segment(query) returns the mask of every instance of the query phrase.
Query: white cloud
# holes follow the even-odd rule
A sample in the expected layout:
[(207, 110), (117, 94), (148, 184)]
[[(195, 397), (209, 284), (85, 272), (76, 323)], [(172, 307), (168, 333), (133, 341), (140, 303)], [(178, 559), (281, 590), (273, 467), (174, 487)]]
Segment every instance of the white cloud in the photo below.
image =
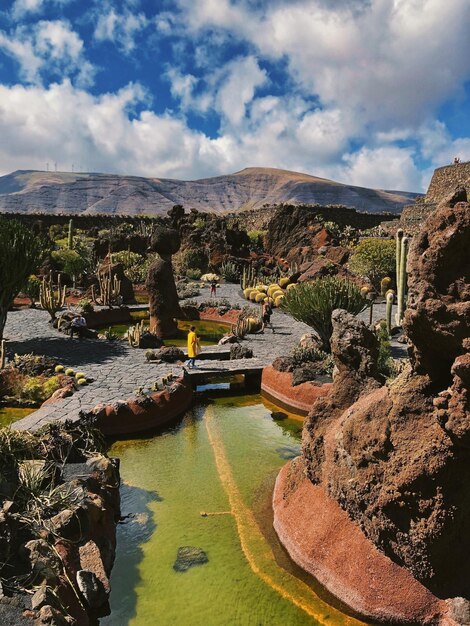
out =
[(59, 77), (66, 76), (73, 76), (75, 81), (78, 85), (85, 86), (92, 84), (95, 71), (94, 67), (85, 58), (83, 41), (66, 20), (42, 20), (30, 27), (19, 26), (10, 34), (0, 31), (0, 49), (15, 59), (20, 67), (20, 75), (25, 81), (33, 83), (40, 83), (42, 73), (47, 72)]
[(233, 60), (224, 67), (224, 72), (225, 76), (217, 91), (215, 100), (216, 108), (228, 122), (232, 126), (239, 126), (242, 122), (245, 116), (247, 107), (252, 101), (254, 97), (256, 89), (264, 84), (267, 80), (267, 75), (266, 71), (260, 68), (257, 61), (253, 56)]
[(371, 0), (367, 2), (327, 2), (318, 0), (266, 3), (263, 9), (253, 10), (248, 2), (223, 0), (178, 0), (182, 9), (181, 26), (193, 37), (204, 39), (208, 30), (219, 29), (228, 37), (242, 37), (257, 49), (258, 55), (275, 59), (287, 59), (290, 73), (306, 93), (318, 95), (322, 104), (352, 111), (365, 125), (372, 124), (379, 130), (386, 131), (399, 126), (419, 124), (423, 118), (460, 89), (463, 81), (470, 76), (470, 67), (467, 62), (470, 52), (470, 40), (467, 26), (470, 21), (470, 3), (466, 0), (453, 0), (450, 4), (438, 0)]
[(401, 190), (420, 191), (422, 182), (421, 175), (413, 161), (413, 153), (411, 149), (392, 146), (372, 148), (364, 147), (357, 152), (345, 155), (343, 159), (346, 165), (338, 168), (338, 179), (359, 186), (392, 190)]
[(94, 34), (96, 41), (110, 41), (116, 44), (128, 55), (136, 46), (135, 39), (136, 35), (147, 26), (148, 21), (144, 14), (132, 12), (126, 9), (123, 13), (117, 13), (113, 7), (99, 14)]
[(22, 18), (25, 14), (32, 14), (39, 13), (44, 10), (47, 4), (58, 5), (63, 5), (67, 4), (72, 0), (15, 0), (12, 7), (11, 13), (13, 18), (18, 19)]

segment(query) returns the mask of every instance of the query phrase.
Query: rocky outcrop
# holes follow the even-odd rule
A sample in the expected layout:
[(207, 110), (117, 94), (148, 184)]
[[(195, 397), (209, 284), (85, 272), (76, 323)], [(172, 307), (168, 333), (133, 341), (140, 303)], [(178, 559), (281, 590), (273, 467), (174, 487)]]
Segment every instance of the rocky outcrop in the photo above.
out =
[(176, 318), (181, 314), (176, 286), (173, 273), (171, 258), (180, 248), (180, 238), (177, 230), (162, 227), (158, 227), (152, 237), (151, 250), (160, 255), (152, 264), (149, 269), (146, 285), (149, 294), (150, 318), (150, 331), (162, 338), (174, 336), (177, 332)]
[(29, 171), (18, 171), (0, 178), (0, 212), (27, 213), (94, 214), (163, 215), (175, 205), (197, 208), (202, 211), (222, 213), (283, 203), (300, 204), (340, 204), (372, 212), (399, 212), (403, 206), (413, 200), (415, 194), (397, 191), (375, 190), (347, 185), (305, 174), (270, 168), (247, 168), (237, 173), (193, 181), (104, 174)]
[(451, 378), (451, 367), (456, 357), (462, 353), (462, 341), (469, 336), (470, 320), (470, 206), (466, 203), (461, 203), (451, 207), (444, 207), (430, 216), (420, 234), (415, 238), (409, 257), (409, 301), (404, 327), (412, 343), (412, 357), (416, 372), (427, 373), (433, 381), (441, 384), (449, 382)]
[[(391, 384), (383, 385), (375, 365), (377, 348), (373, 334), (363, 325), (342, 312), (334, 312), (332, 350), (337, 369), (330, 395), (317, 400), (305, 424), (303, 439), (303, 463), (310, 483), (349, 515), (352, 524), (361, 530), (371, 547), (368, 560), (373, 563), (375, 549), (410, 574), (436, 597), (449, 599), (431, 620), (411, 611), (403, 619), (398, 608), (406, 600), (410, 608), (415, 598), (402, 596), (394, 616), (392, 606), (386, 621), (426, 623), (460, 623), (455, 615), (469, 610), (470, 589), (467, 570), (470, 555), (470, 537), (467, 531), (470, 525), (470, 340), (470, 278), (468, 250), (470, 246), (470, 206), (466, 202), (436, 210), (429, 218), (412, 244), (409, 257), (409, 307), (405, 319), (405, 327), (412, 344), (412, 362)], [(366, 591), (363, 584), (346, 594), (354, 606), (359, 607)], [(373, 598), (368, 598), (368, 616), (383, 620), (378, 601), (374, 609)], [(345, 569), (357, 567), (355, 553), (351, 552)], [(447, 607), (452, 607), (454, 621), (447, 622)], [(286, 546), (293, 537), (284, 536)], [(366, 579), (370, 569), (361, 573)]]
[(426, 202), (433, 203), (440, 203), (459, 186), (466, 188), (468, 194), (470, 191), (470, 162), (465, 162), (441, 167), (436, 169), (433, 174), (430, 184), (425, 197)]

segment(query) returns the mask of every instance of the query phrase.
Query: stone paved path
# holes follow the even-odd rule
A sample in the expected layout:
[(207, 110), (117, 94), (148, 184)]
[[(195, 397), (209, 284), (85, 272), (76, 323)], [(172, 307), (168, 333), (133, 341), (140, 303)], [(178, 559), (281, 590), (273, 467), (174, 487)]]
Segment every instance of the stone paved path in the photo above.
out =
[[(31, 353), (44, 354), (56, 357), (63, 365), (73, 367), (75, 371), (82, 371), (94, 381), (71, 396), (39, 409), (13, 426), (19, 429), (35, 429), (54, 419), (78, 419), (80, 409), (88, 410), (101, 402), (109, 403), (130, 398), (138, 387), (150, 387), (159, 378), (171, 372), (176, 377), (183, 373), (180, 365), (146, 363), (144, 356), (145, 350), (133, 349), (124, 341), (110, 342), (72, 339), (57, 332), (48, 322), (48, 314), (41, 310), (28, 309), (9, 312), (4, 335), (7, 342), (7, 355)], [(253, 350), (254, 358), (249, 360), (250, 366), (265, 366), (278, 356), (288, 354), (303, 334), (311, 332), (310, 328), (275, 309), (272, 318), (276, 333), (267, 330), (265, 334), (251, 335), (243, 343)], [(217, 299), (227, 298), (231, 304), (247, 305), (236, 285), (223, 285), (218, 289)], [(215, 371), (232, 367), (230, 361), (202, 361), (199, 366), (206, 371)], [(205, 288), (196, 301), (209, 301), (209, 290)], [(232, 364), (239, 367), (241, 362), (237, 361)], [(378, 307), (375, 315), (381, 315)]]

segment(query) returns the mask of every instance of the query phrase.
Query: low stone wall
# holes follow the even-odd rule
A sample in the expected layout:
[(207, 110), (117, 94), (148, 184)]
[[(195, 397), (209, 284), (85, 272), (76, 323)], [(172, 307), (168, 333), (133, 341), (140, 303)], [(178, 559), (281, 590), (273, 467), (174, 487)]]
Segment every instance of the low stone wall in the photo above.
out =
[(316, 399), (328, 393), (332, 383), (324, 383), (306, 382), (296, 386), (292, 386), (292, 374), (288, 372), (280, 372), (276, 370), (270, 365), (263, 369), (261, 384), (261, 394), (275, 404), (295, 414), (305, 416), (309, 413)]
[(428, 203), (438, 203), (455, 190), (456, 186), (463, 186), (467, 189), (467, 194), (470, 195), (470, 162), (463, 162), (465, 163), (454, 164), (438, 168), (434, 172), (424, 200)]
[(90, 412), (97, 417), (97, 425), (105, 436), (124, 436), (149, 431), (164, 425), (183, 413), (191, 406), (193, 395), (192, 386), (181, 378), (177, 380), (169, 387), (162, 391), (146, 395), (138, 396), (109, 405), (99, 404)]
[(87, 326), (90, 328), (96, 328), (107, 324), (111, 325), (125, 323), (132, 323), (131, 309), (124, 307), (120, 307), (118, 308), (96, 310), (90, 313), (85, 314), (84, 316), (87, 322)]
[(412, 576), (410, 572), (392, 561), (376, 548), (333, 499), (329, 498), (321, 487), (313, 485), (305, 476), (301, 458), (297, 458), (283, 467), (277, 478), (273, 497), (274, 527), (280, 540), (293, 560), (303, 569), (315, 577), (325, 588), (362, 618), (388, 624), (429, 625), (456, 626), (462, 623), (452, 615), (446, 602), (436, 597)]

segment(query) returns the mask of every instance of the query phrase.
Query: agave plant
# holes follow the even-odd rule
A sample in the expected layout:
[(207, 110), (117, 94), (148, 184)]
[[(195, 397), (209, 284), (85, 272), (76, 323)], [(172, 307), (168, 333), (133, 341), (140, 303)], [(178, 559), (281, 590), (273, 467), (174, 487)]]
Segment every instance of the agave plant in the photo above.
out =
[(282, 302), (282, 308), (296, 319), (311, 326), (321, 342), (323, 351), (331, 353), (330, 340), (333, 328), (331, 319), (332, 313), (335, 309), (343, 309), (356, 315), (365, 309), (368, 301), (363, 297), (359, 288), (353, 282), (335, 277), (324, 277), (311, 282), (302, 283), (287, 291)]

